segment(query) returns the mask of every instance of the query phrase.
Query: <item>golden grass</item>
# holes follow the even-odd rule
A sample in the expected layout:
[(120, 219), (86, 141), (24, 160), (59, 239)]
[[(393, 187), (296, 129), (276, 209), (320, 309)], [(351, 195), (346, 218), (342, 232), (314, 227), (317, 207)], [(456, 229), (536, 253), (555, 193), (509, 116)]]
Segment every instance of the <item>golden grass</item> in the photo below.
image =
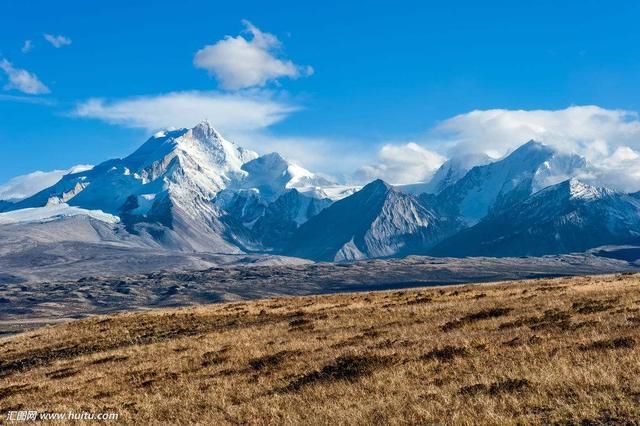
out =
[(118, 411), (121, 423), (138, 424), (532, 424), (637, 424), (640, 414), (640, 275), (614, 275), (444, 287), (386, 292), (275, 299), (172, 310), (160, 310), (103, 316), (44, 328), (0, 340), (0, 411), (22, 409), (45, 411)]

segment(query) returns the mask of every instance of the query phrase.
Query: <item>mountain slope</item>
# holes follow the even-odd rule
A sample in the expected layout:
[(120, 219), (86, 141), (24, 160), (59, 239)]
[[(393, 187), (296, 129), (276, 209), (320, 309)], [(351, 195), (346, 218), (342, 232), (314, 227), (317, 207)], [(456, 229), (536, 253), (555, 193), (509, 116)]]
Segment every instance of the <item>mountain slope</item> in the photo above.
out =
[(437, 195), (437, 203), (442, 214), (458, 217), (465, 223), (470, 226), (477, 223), (489, 214), (507, 207), (525, 199), (534, 192), (552, 182), (553, 177), (569, 175), (584, 165), (584, 161), (581, 157), (557, 153), (551, 148), (536, 141), (529, 141), (503, 159), (487, 165), (474, 167), (462, 178), (452, 185), (445, 188)]
[[(276, 153), (259, 156), (254, 152), (246, 150), (223, 138), (206, 120), (193, 128), (159, 132), (128, 157), (106, 161), (92, 169), (66, 175), (54, 185), (28, 198), (15, 203), (3, 203), (1, 207), (6, 210), (21, 210), (29, 208), (51, 208), (56, 205), (67, 204), (73, 208), (101, 211), (119, 217), (129, 234), (149, 236), (165, 248), (174, 250), (237, 253), (244, 251), (270, 251), (281, 248), (284, 242), (299, 225), (331, 203), (328, 198), (338, 198), (348, 195), (349, 188), (338, 186), (326, 179), (288, 161)], [(261, 218), (260, 225), (253, 231), (256, 221)]]
[(333, 185), (334, 183), (322, 177), (318, 176), (299, 166), (286, 160), (277, 153), (271, 153), (259, 157), (242, 165), (242, 170), (246, 172), (246, 176), (239, 180), (235, 187), (243, 189), (252, 188), (257, 189), (265, 200), (272, 201), (285, 191), (294, 188), (300, 189), (310, 187), (319, 187)]
[(491, 162), (491, 158), (485, 154), (465, 154), (455, 156), (444, 162), (438, 169), (431, 179), (427, 182), (403, 185), (398, 185), (396, 189), (409, 194), (418, 195), (423, 193), (432, 194), (438, 194), (448, 187), (453, 185), (467, 174), (469, 170), (476, 166), (486, 165)]
[[(156, 134), (132, 154), (123, 159), (109, 160), (90, 170), (66, 175), (56, 184), (14, 205), (13, 209), (36, 207), (65, 202), (71, 205), (91, 209), (98, 209), (114, 214), (119, 214), (130, 196), (145, 197), (147, 202), (155, 195), (168, 190), (178, 197), (180, 190), (193, 192), (210, 199), (233, 179), (245, 174), (240, 168), (244, 163), (256, 158), (257, 154), (239, 147), (223, 138), (208, 122), (204, 121), (192, 129), (183, 129)], [(150, 207), (150, 203), (140, 200), (139, 204)]]
[(538, 192), (524, 201), (518, 203), (496, 215), (487, 218), (471, 228), (464, 230), (442, 242), (432, 249), (429, 253), (439, 256), (530, 256), (584, 251), (598, 246), (610, 244), (624, 244), (637, 241), (640, 235), (640, 200), (632, 196), (586, 185), (575, 179), (571, 179)]
[[(215, 199), (216, 205), (251, 229), (257, 220), (265, 214), (269, 206), (278, 200), (282, 196), (294, 189), (296, 190), (296, 196), (301, 196), (300, 191), (305, 191), (305, 198), (315, 198), (319, 200), (329, 198), (315, 190), (336, 185), (325, 178), (316, 175), (303, 168), (288, 161), (275, 152), (257, 158), (244, 164), (241, 168), (246, 174), (239, 179), (231, 183), (226, 189), (219, 192)], [(291, 212), (295, 216), (299, 214), (296, 212)], [(279, 210), (284, 206), (280, 205)]]
[[(217, 277), (204, 273), (184, 274), (154, 274), (153, 284), (140, 290), (137, 278), (114, 279), (112, 284), (85, 282), (50, 285), (64, 289), (37, 306), (17, 288), (14, 294), (0, 293), (13, 302), (0, 304), (2, 314), (20, 299), (36, 310), (74, 300), (72, 316), (85, 306), (106, 310), (103, 299), (133, 311), (72, 320), (3, 338), (0, 347), (1, 405), (6, 412), (16, 407), (41, 407), (52, 410), (119, 414), (118, 422), (102, 420), (99, 424), (305, 425), (398, 424), (441, 425), (637, 425), (640, 414), (637, 391), (640, 387), (640, 334), (638, 304), (640, 277), (634, 274), (531, 280), (492, 284), (419, 288), (401, 291), (337, 294), (301, 297), (274, 297), (273, 286), (292, 293), (308, 280), (304, 275), (285, 286), (266, 280), (270, 269), (224, 270)], [(373, 270), (388, 278), (388, 271), (376, 263), (339, 267), (325, 265), (274, 270), (277, 277), (299, 269), (316, 278), (318, 269), (353, 270), (356, 277)], [(265, 291), (267, 299), (249, 302), (231, 298), (204, 298), (211, 291), (219, 291), (221, 280), (231, 292), (243, 286), (252, 299)], [(166, 309), (189, 300), (205, 305)], [(341, 276), (323, 282), (329, 289), (332, 282), (349, 282)], [(405, 276), (409, 267), (401, 260), (400, 276)], [(0, 331), (16, 331), (2, 321)], [(430, 272), (422, 270), (418, 277), (428, 277)], [(210, 303), (226, 299), (235, 303)], [(145, 305), (165, 309), (140, 309)], [(35, 325), (23, 320), (22, 327)]]
[[(337, 184), (288, 161), (276, 153), (259, 156), (226, 140), (206, 121), (193, 128), (159, 132), (128, 157), (106, 161), (91, 169), (65, 175), (54, 185), (32, 196), (14, 203), (0, 202), (0, 209), (11, 212), (0, 216), (0, 224), (18, 221), (44, 222), (74, 216), (104, 219), (104, 224), (117, 239), (156, 249), (231, 254), (254, 252), (284, 253), (316, 260), (347, 261), (367, 258), (424, 254), (438, 244), (431, 252), (444, 255), (485, 254), (505, 255), (559, 253), (590, 248), (596, 245), (633, 242), (638, 230), (636, 216), (640, 197), (587, 187), (574, 180), (559, 186), (559, 181), (578, 175), (587, 165), (582, 157), (562, 153), (532, 140), (499, 161), (468, 168), (488, 160), (481, 156), (454, 157), (443, 165), (429, 184), (408, 185), (397, 189), (377, 180), (362, 188)], [(418, 198), (405, 194), (409, 190), (426, 190)], [(473, 227), (444, 241), (454, 233), (465, 227)]]
[(241, 148), (224, 138), (205, 121), (193, 128), (158, 133), (127, 158), (105, 161), (91, 170), (64, 176), (57, 184), (33, 196), (13, 205), (12, 209), (39, 207), (63, 203), (91, 210), (100, 210), (121, 217), (127, 228), (132, 233), (149, 232), (169, 248), (189, 251), (240, 252), (236, 237), (242, 237), (243, 232), (234, 224), (225, 223), (219, 219), (223, 213), (212, 202), (218, 192), (248, 174), (241, 169), (245, 163), (259, 157), (256, 153)]
[(331, 200), (327, 198), (316, 198), (300, 192), (294, 188), (282, 194), (277, 200), (267, 206), (262, 216), (257, 220), (252, 228), (253, 235), (260, 241), (264, 249), (271, 251), (282, 251), (289, 242), (298, 228), (300, 226), (332, 204)]
[(376, 257), (383, 257), (411, 253), (425, 249), (440, 239), (448, 232), (447, 223), (442, 221), (431, 211), (419, 204), (415, 198), (397, 191), (381, 180), (376, 180), (351, 196), (336, 202), (302, 225), (294, 235), (286, 251), (290, 255), (325, 261), (345, 261)]

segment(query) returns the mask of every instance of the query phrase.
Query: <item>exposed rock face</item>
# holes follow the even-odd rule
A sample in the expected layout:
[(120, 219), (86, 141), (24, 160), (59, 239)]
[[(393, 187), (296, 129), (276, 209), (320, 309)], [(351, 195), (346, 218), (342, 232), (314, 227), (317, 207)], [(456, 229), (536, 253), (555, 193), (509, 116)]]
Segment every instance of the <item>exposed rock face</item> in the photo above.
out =
[(591, 248), (609, 244), (625, 244), (638, 242), (640, 235), (640, 200), (630, 195), (617, 193), (608, 189), (590, 186), (573, 179), (547, 188), (497, 214), (488, 217), (474, 226), (442, 242), (430, 252), (435, 255), (460, 256), (532, 256), (555, 253), (581, 252)]
[(542, 188), (543, 182), (549, 181), (551, 174), (547, 171), (552, 170), (556, 172), (561, 171), (565, 174), (570, 174), (584, 164), (584, 160), (576, 156), (556, 153), (552, 148), (534, 141), (530, 141), (503, 159), (487, 165), (474, 167), (465, 176), (441, 191), (436, 198), (439, 211), (443, 214), (459, 217), (468, 226), (474, 225), (491, 213), (514, 204), (525, 199), (538, 190)]
[[(507, 256), (553, 254), (587, 250), (599, 245), (635, 243), (640, 233), (640, 197), (588, 186), (573, 178), (589, 166), (581, 156), (562, 153), (532, 140), (498, 161), (490, 162), (486, 156), (457, 156), (444, 163), (430, 182), (393, 188), (379, 179), (363, 187), (338, 185), (273, 153), (261, 156), (227, 141), (206, 121), (192, 128), (157, 133), (128, 157), (107, 161), (92, 168), (73, 169), (55, 184), (27, 198), (0, 202), (1, 226), (17, 223), (28, 233), (28, 225), (82, 216), (99, 228), (106, 242), (171, 251), (235, 254), (246, 253), (277, 253), (324, 261), (343, 261), (430, 253), (444, 256), (481, 255)], [(95, 243), (93, 233), (66, 227), (70, 241)], [(35, 227), (39, 236), (46, 229), (57, 230), (56, 226)]]
[(422, 205), (412, 196), (399, 192), (381, 180), (376, 180), (348, 198), (338, 201), (304, 224), (294, 235), (287, 251), (290, 255), (325, 261), (346, 261), (372, 257), (386, 257), (418, 252), (430, 247), (449, 233), (451, 229), (449, 223), (440, 219), (431, 211)]

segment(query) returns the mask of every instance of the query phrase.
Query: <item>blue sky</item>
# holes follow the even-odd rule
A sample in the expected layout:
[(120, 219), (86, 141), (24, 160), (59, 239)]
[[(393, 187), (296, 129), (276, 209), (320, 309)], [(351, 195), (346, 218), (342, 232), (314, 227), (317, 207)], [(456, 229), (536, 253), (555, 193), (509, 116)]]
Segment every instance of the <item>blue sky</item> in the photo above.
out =
[[(0, 57), (14, 69), (27, 71), (47, 88), (32, 95), (10, 84), (8, 72), (0, 72), (0, 138), (3, 153), (0, 182), (23, 173), (97, 163), (108, 158), (124, 156), (141, 144), (161, 120), (170, 121), (174, 114), (155, 114), (159, 103), (176, 102), (175, 95), (186, 94), (215, 99), (217, 108), (230, 100), (243, 111), (242, 101), (265, 109), (244, 121), (244, 117), (180, 116), (180, 121), (208, 119), (232, 138), (263, 152), (279, 150), (310, 167), (334, 174), (371, 162), (387, 171), (384, 147), (405, 146), (409, 141), (446, 157), (443, 141), (432, 131), (455, 116), (474, 110), (563, 110), (573, 105), (597, 105), (605, 110), (640, 111), (640, 54), (640, 3), (630, 1), (442, 2), (316, 2), (261, 2), (167, 1), (145, 2), (29, 1), (4, 0), (0, 5)], [(209, 50), (199, 66), (196, 53), (231, 36), (253, 42), (262, 34), (267, 52), (285, 68), (268, 73), (258, 70), (265, 80), (225, 81), (222, 72), (236, 69), (223, 56), (228, 49)], [(154, 120), (138, 116), (113, 119), (113, 114), (142, 114), (146, 111)], [(143, 99), (145, 111), (121, 103)], [(57, 47), (43, 35), (60, 36)], [(615, 119), (623, 123), (636, 119), (625, 114)], [(442, 162), (427, 155), (423, 161)], [(98, 99), (98, 106), (86, 102)]]

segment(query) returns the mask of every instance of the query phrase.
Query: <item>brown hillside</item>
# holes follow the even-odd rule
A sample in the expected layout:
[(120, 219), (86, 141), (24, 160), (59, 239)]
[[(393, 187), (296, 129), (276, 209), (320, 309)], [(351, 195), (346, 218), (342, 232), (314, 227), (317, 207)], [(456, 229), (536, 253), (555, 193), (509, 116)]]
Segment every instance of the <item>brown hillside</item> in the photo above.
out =
[(159, 310), (95, 317), (40, 329), (0, 340), (0, 410), (77, 411), (115, 411), (120, 413), (119, 423), (140, 424), (299, 424), (303, 423), (340, 424), (422, 423), (455, 424), (582, 424), (635, 424), (640, 417), (640, 275), (611, 275), (430, 288), (414, 290), (275, 299), (171, 310)]

